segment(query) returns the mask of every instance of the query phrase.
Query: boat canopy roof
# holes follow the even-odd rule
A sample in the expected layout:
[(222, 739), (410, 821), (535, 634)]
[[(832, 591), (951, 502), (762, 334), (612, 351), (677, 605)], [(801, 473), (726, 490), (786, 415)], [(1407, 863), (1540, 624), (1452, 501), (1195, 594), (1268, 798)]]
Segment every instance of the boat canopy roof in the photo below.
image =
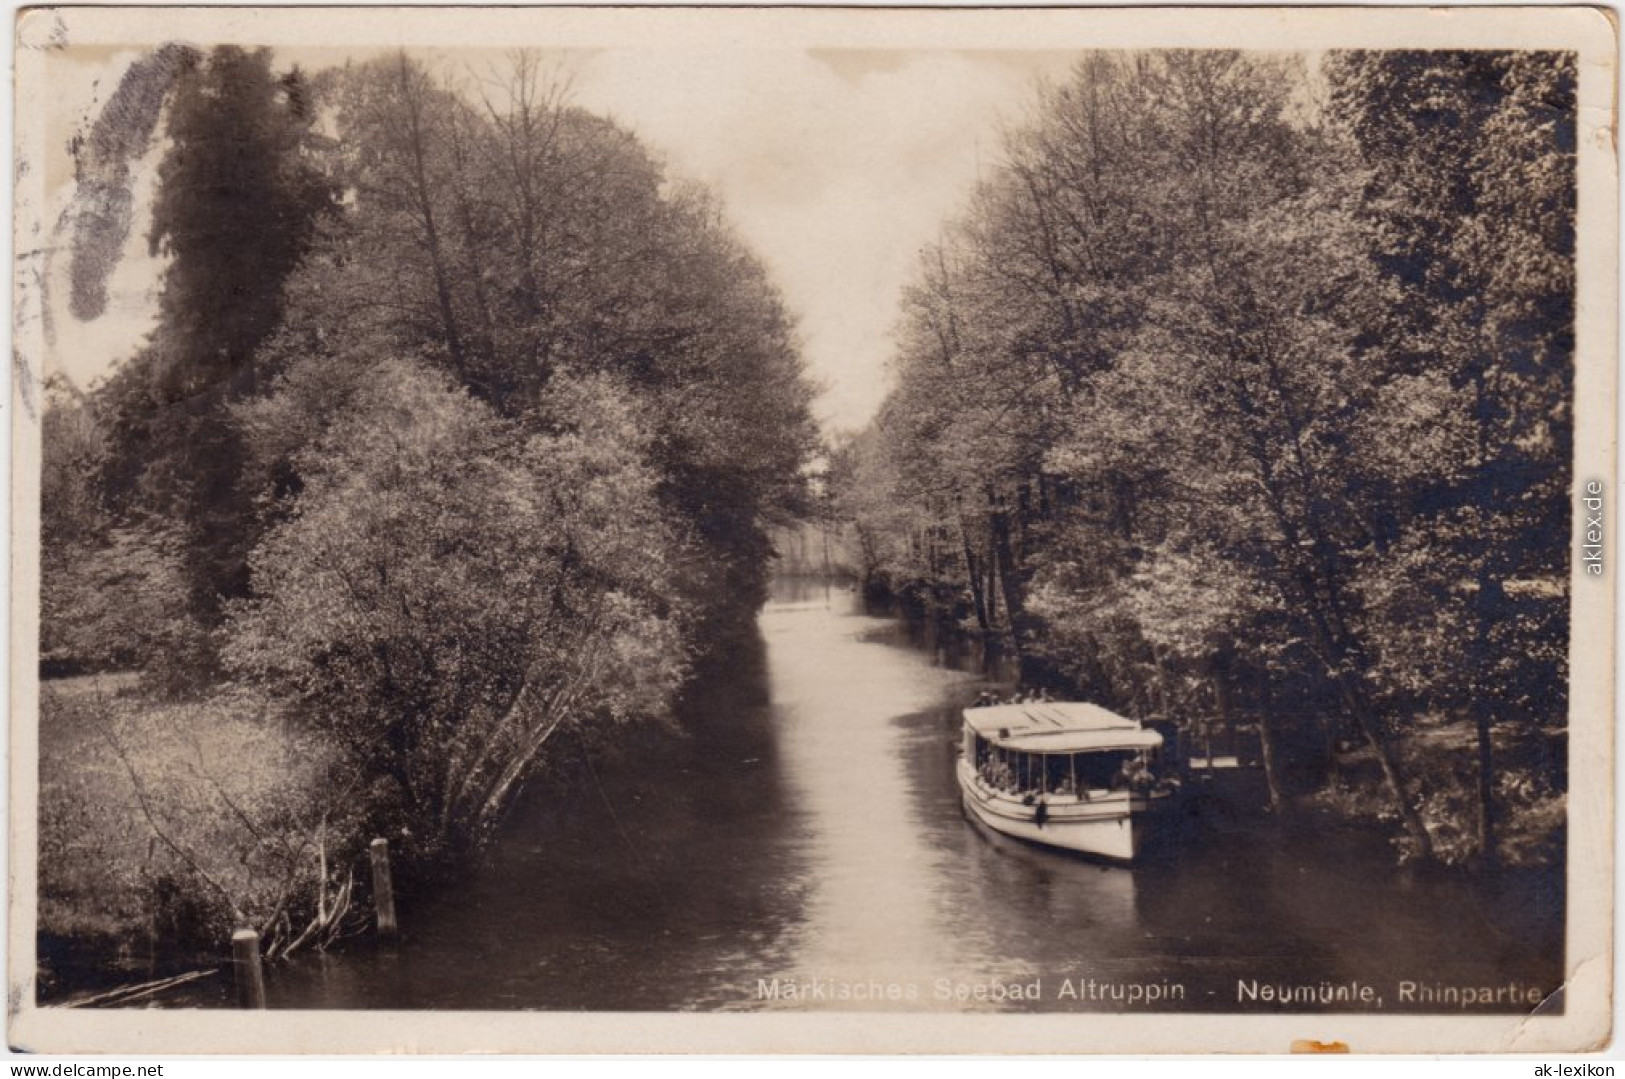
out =
[(980, 736), (999, 746), (1031, 753), (1067, 753), (1124, 749), (1148, 749), (1160, 746), (1164, 739), (1158, 731), (1143, 728), (1138, 721), (1118, 715), (1096, 705), (1077, 702), (1033, 702), (972, 708), (963, 711), (965, 723)]

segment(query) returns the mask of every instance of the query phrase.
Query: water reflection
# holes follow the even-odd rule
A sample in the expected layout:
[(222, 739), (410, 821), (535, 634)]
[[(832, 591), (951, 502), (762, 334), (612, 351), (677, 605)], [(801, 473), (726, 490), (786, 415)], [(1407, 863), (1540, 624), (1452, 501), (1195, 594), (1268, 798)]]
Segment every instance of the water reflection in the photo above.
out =
[(773, 978), (792, 981), (834, 980), (910, 984), (925, 972), (950, 969), (961, 947), (939, 915), (941, 855), (919, 826), (916, 800), (911, 797), (916, 768), (895, 718), (969, 680), (966, 675), (933, 667), (922, 657), (868, 642), (864, 637), (879, 623), (834, 605), (822, 609), (785, 603), (770, 609), (760, 620), (773, 657), (771, 683), (780, 746), (792, 790), (809, 817), (808, 867), (811, 872), (798, 948), (789, 966), (772, 971)]
[[(683, 706), (682, 732), (639, 729), (614, 748), (598, 746), (572, 786), (532, 792), (483, 866), (402, 908), (407, 937), (393, 954), (361, 948), (276, 969), (270, 988), (272, 1006), (523, 1009), (1129, 1009), (1235, 1010), (1238, 981), (1368, 980), (1390, 995), (1398, 978), (1496, 985), (1512, 980), (1553, 988), (1561, 979), (1562, 896), (1556, 875), (1508, 874), (1486, 882), (1397, 870), (1380, 840), (1340, 835), (1292, 836), (1263, 821), (1215, 817), (1196, 805), (1172, 850), (1135, 870), (1109, 868), (985, 832), (962, 816), (953, 770), (959, 711), (983, 685), (980, 657), (949, 641), (920, 641), (902, 623), (863, 614), (850, 590), (814, 583), (781, 589), (750, 633), (698, 677)], [(1179, 987), (1181, 995), (1149, 1003), (1078, 995), (1086, 985)], [(1042, 981), (1042, 1000), (976, 992)]]
[(767, 691), (766, 658), (761, 634), (747, 634), (729, 649), (724, 672), (703, 671), (681, 707), (681, 734), (661, 729), (631, 730), (619, 746), (595, 748), (570, 787), (538, 792), (520, 805), (486, 860), (458, 881), (437, 883), (432, 896), (401, 903), (405, 938), (394, 953), (361, 949), (302, 961), (279, 971), (270, 988), (271, 1005), (301, 1007), (623, 1009), (711, 1008), (737, 1003), (741, 973), (781, 964), (796, 937), (810, 874), (805, 859), (806, 818), (787, 788)]

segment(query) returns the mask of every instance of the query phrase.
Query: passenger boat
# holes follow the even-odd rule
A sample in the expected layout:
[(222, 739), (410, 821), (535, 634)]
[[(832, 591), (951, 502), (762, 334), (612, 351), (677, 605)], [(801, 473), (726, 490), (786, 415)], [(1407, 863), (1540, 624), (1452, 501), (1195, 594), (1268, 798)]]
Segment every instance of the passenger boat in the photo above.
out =
[(1156, 776), (1164, 738), (1159, 732), (1093, 704), (1074, 702), (1032, 702), (974, 707), (964, 710), (963, 741), (957, 772), (966, 812), (991, 829), (1026, 841), (1127, 863), (1134, 861), (1152, 841), (1178, 790), (1178, 781)]

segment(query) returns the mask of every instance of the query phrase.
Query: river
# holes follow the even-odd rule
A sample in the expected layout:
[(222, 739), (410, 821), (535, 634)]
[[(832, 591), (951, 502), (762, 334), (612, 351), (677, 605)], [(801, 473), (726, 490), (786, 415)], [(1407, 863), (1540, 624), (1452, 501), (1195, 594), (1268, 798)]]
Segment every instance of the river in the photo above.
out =
[[(599, 746), (572, 788), (531, 793), (517, 808), (487, 860), (425, 896), (402, 896), (403, 941), (391, 950), (362, 945), (301, 957), (270, 972), (269, 1005), (302, 1008), (717, 1010), (755, 1009), (1318, 1010), (1322, 1005), (1273, 1005), (1268, 994), (1295, 987), (1370, 993), (1377, 1003), (1330, 1003), (1324, 1010), (1462, 1011), (1436, 996), (1447, 987), (1512, 987), (1542, 996), (1561, 981), (1562, 894), (1552, 875), (1506, 874), (1487, 880), (1398, 868), (1379, 838), (1337, 834), (1291, 838), (1251, 815), (1212, 806), (1193, 814), (1166, 856), (1134, 870), (1101, 866), (987, 834), (961, 816), (953, 775), (957, 713), (983, 685), (974, 660), (923, 644), (903, 622), (864, 615), (849, 591), (782, 583), (752, 634), (698, 677), (681, 708), (681, 732), (632, 732), (618, 751)], [(1466, 1010), (1530, 1012), (1525, 999)]]

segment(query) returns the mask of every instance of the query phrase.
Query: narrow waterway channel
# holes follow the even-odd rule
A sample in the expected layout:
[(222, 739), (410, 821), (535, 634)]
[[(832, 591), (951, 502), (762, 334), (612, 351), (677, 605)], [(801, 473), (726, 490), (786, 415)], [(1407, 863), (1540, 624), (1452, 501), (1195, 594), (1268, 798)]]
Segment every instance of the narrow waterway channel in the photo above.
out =
[[(1543, 994), (1561, 982), (1562, 897), (1554, 875), (1509, 874), (1488, 881), (1398, 869), (1379, 838), (1335, 835), (1285, 837), (1264, 821), (1212, 805), (1194, 814), (1163, 858), (1133, 870), (1106, 867), (986, 834), (962, 817), (952, 772), (957, 714), (983, 684), (975, 661), (923, 644), (905, 623), (863, 614), (847, 590), (782, 583), (751, 636), (701, 675), (683, 706), (682, 733), (644, 731), (592, 752), (592, 768), (569, 791), (534, 791), (509, 822), (489, 858), (462, 878), (403, 902), (404, 940), (390, 951), (361, 946), (305, 957), (271, 972), (270, 1006), (283, 1008), (712, 1010), (761, 1008), (1274, 1011), (1264, 987), (1368, 985), (1387, 1011), (1461, 1012), (1426, 995), (1445, 986), (1518, 987)], [(1520, 1002), (1468, 1010), (1529, 1012)], [(1416, 983), (1407, 1003), (1400, 982)]]

